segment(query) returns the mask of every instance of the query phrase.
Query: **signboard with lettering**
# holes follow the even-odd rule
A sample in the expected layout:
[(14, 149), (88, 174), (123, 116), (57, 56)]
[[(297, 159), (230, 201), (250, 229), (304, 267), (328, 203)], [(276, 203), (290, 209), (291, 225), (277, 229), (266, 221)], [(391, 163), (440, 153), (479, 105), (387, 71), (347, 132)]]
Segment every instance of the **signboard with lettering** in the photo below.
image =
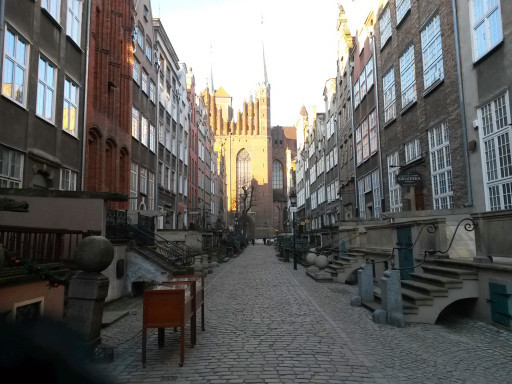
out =
[(396, 182), (401, 186), (418, 186), (422, 184), (421, 176), (418, 174), (398, 174), (396, 177)]

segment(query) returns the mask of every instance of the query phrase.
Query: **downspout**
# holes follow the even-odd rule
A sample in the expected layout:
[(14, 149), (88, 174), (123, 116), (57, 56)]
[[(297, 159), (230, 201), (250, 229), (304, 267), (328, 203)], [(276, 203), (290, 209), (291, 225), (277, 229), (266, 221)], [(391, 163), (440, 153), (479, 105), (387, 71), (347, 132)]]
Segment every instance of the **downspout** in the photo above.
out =
[[(5, 28), (4, 29), (5, 12), (5, 0), (0, 0), (0, 52), (3, 52), (3, 47)], [(3, 60), (4, 59), (0, 60), (0, 77), (3, 73)]]
[[(88, 80), (89, 58), (90, 48), (89, 50), (90, 36), (91, 5), (91, 0), (87, 0), (87, 12), (86, 35), (86, 44), (85, 51), (86, 55), (85, 64), (84, 95), (83, 102), (83, 113), (82, 136), (82, 153), (81, 176), (81, 190), (84, 192), (85, 188), (86, 146), (87, 146), (87, 128), (86, 124), (87, 120), (87, 110), (88, 84)], [(0, 17), (0, 22), (3, 27), (2, 14)]]
[[(154, 187), (155, 205), (154, 207), (157, 212), (157, 220), (159, 220), (158, 207), (158, 198), (159, 188), (158, 188), (162, 175), (159, 175), (159, 154), (160, 136), (159, 138), (160, 130), (160, 112), (160, 94), (159, 90), (160, 86), (159, 81), (160, 77), (159, 76), (161, 68), (161, 64), (158, 64), (158, 56), (157, 51), (158, 45), (155, 41), (155, 46), (154, 50), (155, 54), (155, 63), (157, 71), (156, 74), (156, 82), (155, 86), (156, 90), (156, 121), (155, 134), (156, 156), (156, 162), (155, 167), (156, 173)], [(159, 31), (155, 31), (154, 38), (156, 37)], [(160, 178), (157, 177), (160, 176)]]
[(354, 114), (354, 106), (353, 83), (353, 63), (349, 61), (350, 69), (350, 84), (351, 106), (351, 114), (352, 136), (352, 150), (354, 169), (354, 187), (355, 201), (356, 215), (358, 212), (359, 207), (358, 204), (358, 197), (357, 168), (356, 160), (357, 156), (357, 149), (355, 140), (354, 121), (353, 112)]
[(457, 14), (457, 8), (455, 0), (452, 0), (453, 17), (454, 29), (455, 47), (457, 67), (457, 72), (459, 93), (459, 97), (461, 116), (462, 134), (464, 153), (464, 158), (466, 175), (467, 185), (467, 202), (463, 205), (466, 207), (472, 207), (473, 205), (472, 187), (469, 160), (469, 155), (467, 137), (467, 129), (464, 98), (462, 77), (461, 62), (460, 47)]
[(378, 82), (376, 56), (375, 37), (373, 34), (370, 36), (372, 47), (373, 55), (372, 59), (373, 63), (374, 81), (375, 94), (376, 106), (376, 119), (377, 129), (378, 151), (379, 160), (380, 182), (381, 206), (381, 216), (384, 209), (384, 197), (383, 180), (382, 157), (380, 137), (380, 128), (379, 111)]

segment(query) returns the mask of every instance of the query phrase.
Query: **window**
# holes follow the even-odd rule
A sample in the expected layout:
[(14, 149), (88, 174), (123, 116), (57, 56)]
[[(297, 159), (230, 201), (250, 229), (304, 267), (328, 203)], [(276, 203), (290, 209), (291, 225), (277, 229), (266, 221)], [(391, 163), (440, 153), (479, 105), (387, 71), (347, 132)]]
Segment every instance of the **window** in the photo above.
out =
[(54, 115), (55, 92), (56, 74), (56, 70), (54, 65), (41, 55), (39, 61), (38, 79), (36, 112), (39, 116), (52, 122), (55, 120)]
[(396, 181), (399, 170), (399, 155), (398, 150), (387, 157), (388, 175), (389, 192), (390, 210), (392, 212), (399, 212), (402, 210), (401, 195), (401, 189), (400, 185)]
[(42, 0), (41, 5), (42, 8), (46, 9), (51, 16), (56, 20), (59, 20), (59, 12), (60, 8), (59, 4), (59, 0)]
[(154, 103), (156, 103), (156, 84), (151, 80), (150, 79), (149, 90), (149, 96), (150, 100)]
[(369, 91), (374, 84), (373, 71), (373, 57), (370, 57), (370, 58), (367, 63), (365, 68), (366, 74), (366, 83), (367, 91)]
[(384, 121), (385, 123), (395, 118), (396, 117), (395, 96), (395, 86), (394, 69), (392, 68), (384, 75), (383, 80), (384, 104)]
[(132, 161), (131, 166), (130, 190), (130, 209), (133, 210), (137, 210), (137, 206), (138, 184), (138, 164)]
[(440, 16), (436, 15), (426, 26), (421, 33), (424, 80), (424, 86), (426, 90), (435, 83), (435, 82), (444, 78), (443, 61), (440, 22)]
[(374, 208), (373, 212), (374, 218), (380, 218), (381, 216), (382, 211), (381, 206), (381, 194), (380, 187), (379, 174), (379, 170), (377, 169), (378, 170), (374, 170), (371, 174), (373, 189), (373, 198)]
[(238, 209), (243, 207), (239, 204), (243, 204), (243, 199), (239, 198), (244, 195), (244, 190), (249, 191), (249, 195), (247, 195), (247, 199), (250, 199), (250, 187), (252, 176), (251, 157), (249, 153), (246, 149), (243, 149), (238, 153), (236, 162), (237, 168), (236, 167), (237, 175), (237, 195)]
[(154, 125), (150, 124), (149, 133), (149, 149), (153, 152), (157, 151), (156, 150), (156, 136), (155, 138), (156, 132), (156, 128)]
[(362, 220), (366, 219), (366, 214), (365, 193), (364, 188), (365, 184), (364, 177), (359, 179), (358, 180), (358, 194), (359, 200), (358, 198), (359, 206), (359, 216)]
[(368, 119), (365, 119), (361, 125), (362, 129), (362, 141), (363, 161), (364, 161), (369, 158), (370, 151), (369, 148), (369, 134)]
[(429, 131), (430, 158), (432, 177), (432, 185), (434, 209), (449, 209), (453, 207), (452, 175), (451, 158), (449, 143), (449, 133), (445, 123)]
[(411, 45), (410, 47), (403, 55), (400, 59), (401, 92), (402, 94), (402, 109), (403, 109), (410, 104), (416, 100), (415, 70), (414, 63), (414, 46)]
[(61, 183), (60, 188), (61, 190), (72, 191), (76, 191), (76, 187), (77, 173), (69, 169), (62, 168), (61, 171)]
[(354, 108), (357, 108), (358, 104), (359, 106), (360, 101), (359, 84), (359, 80), (357, 80), (354, 85)]
[(21, 104), (26, 105), (26, 94), (25, 89), (27, 81), (28, 48), (25, 41), (13, 31), (7, 27), (5, 34), (4, 53), (4, 67), (2, 89), (2, 94)]
[(369, 124), (370, 146), (370, 153), (373, 154), (377, 152), (378, 148), (377, 130), (376, 117), (376, 110), (374, 110), (370, 113), (369, 118)]
[(359, 126), (356, 130), (356, 148), (357, 160), (357, 164), (358, 166), (361, 162), (362, 163), (363, 156), (362, 155), (362, 141), (361, 130), (361, 126)]
[(22, 153), (0, 146), (0, 188), (21, 188), (22, 186), (23, 158), (24, 160)]
[(405, 144), (405, 162), (406, 164), (421, 157), (421, 150), (420, 143), (419, 139), (415, 139)]
[(141, 142), (143, 145), (147, 147), (148, 145), (148, 121), (146, 117), (142, 116), (141, 119)]
[(143, 167), (140, 167), (140, 193), (145, 194), (147, 194), (147, 169)]
[(66, 78), (65, 80), (64, 91), (63, 119), (63, 130), (75, 136), (77, 135), (78, 115), (79, 93), (78, 87), (75, 83), (70, 80)]
[(276, 190), (282, 190), (283, 188), (283, 168), (282, 164), (278, 161), (274, 161), (273, 164), (273, 189)]
[(133, 78), (137, 84), (139, 84), (140, 78), (140, 63), (135, 57), (133, 60)]
[(474, 61), (476, 61), (485, 55), (503, 40), (503, 36), (500, 0), (472, 0), (472, 29), (473, 51)]
[(142, 75), (141, 88), (144, 93), (148, 94), (148, 74), (143, 68), (142, 71)]
[(365, 95), (367, 90), (366, 85), (366, 80), (365, 67), (363, 64), (362, 70), (360, 74), (359, 80), (360, 88), (360, 97), (361, 101), (363, 99)]
[(68, 0), (67, 25), (67, 29), (66, 33), (71, 37), (74, 42), (80, 46), (81, 19), (81, 5), (83, 2), (79, 0)]
[(507, 92), (480, 108), (479, 113), (480, 120), (482, 121), (482, 131), (480, 135), (481, 147), (484, 151), (484, 155), (482, 160), (483, 166), (485, 187), (486, 203), (486, 209), (492, 211), (506, 209), (512, 209), (512, 146), (511, 142), (512, 134), (512, 128), (510, 119), (509, 94)]
[(383, 13), (381, 17), (380, 24), (381, 45), (381, 49), (383, 47), (392, 35), (391, 19), (390, 14), (390, 8), (388, 7)]
[(411, 6), (410, 0), (397, 0), (396, 3), (397, 24), (398, 25), (402, 20)]
[(139, 24), (138, 26), (137, 35), (137, 42), (139, 46), (143, 51), (144, 49), (144, 36), (145, 36), (143, 27)]
[(139, 140), (139, 121), (140, 117), (139, 112), (135, 107), (132, 107), (132, 137), (133, 137), (138, 140)]
[(150, 39), (148, 38), (146, 41), (146, 45), (145, 52), (147, 58), (152, 64), (152, 44)]
[(155, 208), (155, 174), (149, 170), (148, 175), (148, 189), (147, 193), (148, 197), (148, 210), (154, 210)]

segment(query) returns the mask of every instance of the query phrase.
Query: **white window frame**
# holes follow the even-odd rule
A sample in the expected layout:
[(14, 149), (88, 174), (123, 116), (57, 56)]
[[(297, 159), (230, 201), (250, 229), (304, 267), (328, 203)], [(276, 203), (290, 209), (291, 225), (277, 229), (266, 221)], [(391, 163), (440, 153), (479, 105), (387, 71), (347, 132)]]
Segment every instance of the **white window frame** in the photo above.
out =
[(76, 185), (78, 172), (72, 171), (71, 169), (61, 168), (60, 171), (60, 181), (61, 179), (60, 188), (61, 190), (72, 191), (76, 191)]
[(364, 65), (363, 64), (362, 69), (359, 78), (359, 85), (360, 99), (362, 100), (366, 94), (367, 93), (366, 80), (366, 74), (365, 70), (366, 66)]
[[(2, 94), (16, 103), (25, 107), (27, 100), (28, 74), (29, 54), (30, 46), (27, 40), (23, 38), (20, 34), (8, 25), (7, 24), (4, 34), (3, 72), (2, 75)], [(8, 62), (12, 63), (12, 70), (11, 83), (6, 83), (7, 74), (6, 71), (6, 63)], [(14, 37), (13, 52), (7, 52), (7, 38), (11, 35)], [(16, 82), (16, 73), (19, 71), (23, 71), (23, 83), (19, 88)], [(24, 44), (24, 51), (23, 55), (18, 55), (19, 43)], [(16, 96), (17, 92), (21, 87), (21, 100)]]
[(141, 84), (141, 88), (143, 92), (147, 95), (149, 95), (149, 90), (148, 92), (149, 85), (149, 81), (148, 83), (149, 77), (149, 75), (147, 71), (143, 68), (142, 69)]
[(377, 128), (376, 109), (375, 109), (370, 112), (368, 119), (369, 129), (369, 138), (370, 152), (370, 156), (374, 154), (378, 151), (378, 145)]
[(152, 124), (150, 122), (149, 129), (149, 148), (154, 154), (156, 151), (156, 127)]
[(488, 103), (478, 108), (478, 115), (480, 123), (480, 143), (482, 150), (482, 166), (486, 207), (486, 211), (494, 211), (512, 208), (512, 123), (509, 93), (508, 91), (492, 100)]
[(400, 24), (403, 19), (407, 13), (407, 12), (411, 7), (411, 1), (409, 0), (397, 0), (396, 3), (396, 7), (397, 25)]
[(60, 21), (60, 0), (42, 0), (41, 3), (41, 8), (44, 8), (55, 20)]
[(394, 69), (393, 67), (384, 75), (383, 80), (384, 104), (384, 122), (386, 123), (396, 118), (396, 103), (395, 82)]
[(137, 43), (138, 45), (142, 50), (144, 53), (144, 45), (145, 37), (144, 28), (139, 24), (138, 23), (137, 30)]
[(373, 203), (374, 204), (373, 209), (373, 217), (377, 219), (381, 217), (382, 211), (381, 196), (380, 179), (379, 170), (375, 169), (371, 174), (372, 181), (372, 185)]
[(137, 210), (138, 206), (137, 204), (138, 190), (138, 164), (132, 160), (131, 164), (131, 168), (130, 189), (130, 209), (133, 210)]
[(356, 128), (355, 140), (356, 138), (356, 155), (357, 165), (361, 164), (363, 161), (363, 155), (362, 136), (362, 129), (361, 125)]
[(140, 115), (141, 115), (138, 109), (133, 106), (132, 107), (132, 137), (136, 139), (137, 140), (139, 140), (140, 135), (139, 130), (140, 132)]
[(152, 63), (152, 44), (151, 42), (147, 37), (146, 40), (145, 54), (148, 60)]
[(362, 138), (362, 162), (366, 161), (370, 156), (370, 146), (369, 125), (368, 118), (369, 117), (365, 118), (361, 124), (361, 128), (362, 130), (361, 134)]
[(23, 182), (23, 178), (24, 156), (21, 152), (10, 149), (4, 146), (0, 145), (0, 188), (22, 188)]
[(373, 87), (374, 83), (374, 77), (373, 56), (371, 56), (369, 60), (367, 62), (365, 66), (366, 78), (366, 92), (369, 92), (372, 87)]
[(359, 79), (355, 81), (354, 88), (354, 108), (356, 108), (359, 106), (360, 102), (360, 92), (359, 83)]
[(365, 191), (365, 178), (363, 177), (359, 179), (358, 180), (358, 195), (359, 199), (358, 203), (359, 211), (359, 218), (363, 220), (367, 219), (366, 218), (366, 212)]
[[(501, 11), (501, 0), (497, 0), (489, 9), (487, 0), (471, 0), (470, 13), (472, 35), (473, 57), (473, 62), (477, 61), (486, 55), (495, 47), (503, 41), (503, 29)], [(485, 46), (479, 49), (479, 37), (483, 37), (485, 40)], [(475, 10), (477, 2), (482, 7), (481, 14), (477, 15)], [(497, 38), (491, 42), (492, 32), (497, 33)]]
[(66, 34), (79, 46), (81, 46), (80, 42), (81, 34), (81, 25), (82, 7), (83, 1), (77, 0), (68, 0), (67, 19)]
[(156, 102), (156, 85), (150, 78), (149, 87), (149, 97), (151, 102), (155, 104)]
[[(78, 133), (78, 119), (80, 90), (78, 85), (73, 81), (69, 78), (66, 78), (64, 87), (63, 108), (63, 120), (62, 129), (66, 132), (76, 137), (77, 137)], [(72, 116), (72, 110), (74, 115), (74, 123), (71, 127), (73, 121)], [(66, 109), (68, 109), (67, 116), (66, 115)]]
[(428, 131), (429, 140), (430, 160), (432, 185), (433, 207), (435, 210), (444, 209), (449, 209), (453, 208), (453, 196), (451, 156), (449, 138), (449, 132), (446, 122)]
[(405, 164), (407, 164), (419, 158), (421, 158), (421, 148), (420, 141), (419, 139), (415, 139), (408, 142), (404, 145), (405, 157)]
[(133, 71), (132, 76), (134, 81), (138, 84), (140, 84), (140, 73), (141, 65), (139, 61), (135, 58), (133, 60)]
[[(55, 108), (56, 94), (57, 72), (57, 66), (52, 63), (47, 57), (41, 54), (38, 63), (38, 80), (37, 93), (36, 114), (43, 119), (55, 123)], [(52, 68), (52, 78), (48, 79), (49, 69)]]
[(147, 190), (148, 172), (147, 168), (141, 166), (139, 171), (140, 181), (139, 188), (139, 192), (142, 194), (147, 195)]
[(397, 182), (397, 176), (399, 172), (399, 153), (400, 152), (396, 151), (391, 154), (387, 156), (388, 175), (389, 197), (389, 206), (391, 212), (401, 212), (402, 210), (401, 186)]
[(140, 140), (143, 145), (147, 147), (148, 145), (148, 138), (149, 134), (148, 119), (144, 116), (142, 114), (141, 121), (141, 125)]
[(426, 90), (436, 83), (444, 78), (443, 56), (442, 49), (440, 15), (435, 15), (421, 32), (422, 55), (423, 61), (424, 90)]
[(417, 100), (416, 84), (415, 77), (415, 66), (414, 49), (414, 45), (411, 45), (407, 50), (400, 58), (400, 74), (401, 86), (402, 106), (402, 110)]
[(380, 19), (380, 30), (381, 46), (381, 50), (387, 42), (392, 36), (391, 15), (390, 8), (388, 7), (382, 14), (382, 15)]
[(150, 171), (148, 171), (148, 188), (147, 192), (148, 200), (148, 210), (154, 210), (155, 208), (155, 173)]

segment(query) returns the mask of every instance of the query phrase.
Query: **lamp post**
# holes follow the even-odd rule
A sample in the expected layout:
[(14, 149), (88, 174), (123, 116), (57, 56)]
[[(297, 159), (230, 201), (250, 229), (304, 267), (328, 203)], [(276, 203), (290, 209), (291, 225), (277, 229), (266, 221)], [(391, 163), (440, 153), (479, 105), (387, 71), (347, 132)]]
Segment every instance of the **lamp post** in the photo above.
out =
[(293, 252), (294, 270), (297, 270), (297, 264), (296, 243), (295, 222), (295, 212), (297, 200), (297, 196), (294, 190), (292, 190), (289, 195), (290, 202), (291, 208), (295, 209), (291, 209), (292, 217), (292, 222), (293, 248)]

